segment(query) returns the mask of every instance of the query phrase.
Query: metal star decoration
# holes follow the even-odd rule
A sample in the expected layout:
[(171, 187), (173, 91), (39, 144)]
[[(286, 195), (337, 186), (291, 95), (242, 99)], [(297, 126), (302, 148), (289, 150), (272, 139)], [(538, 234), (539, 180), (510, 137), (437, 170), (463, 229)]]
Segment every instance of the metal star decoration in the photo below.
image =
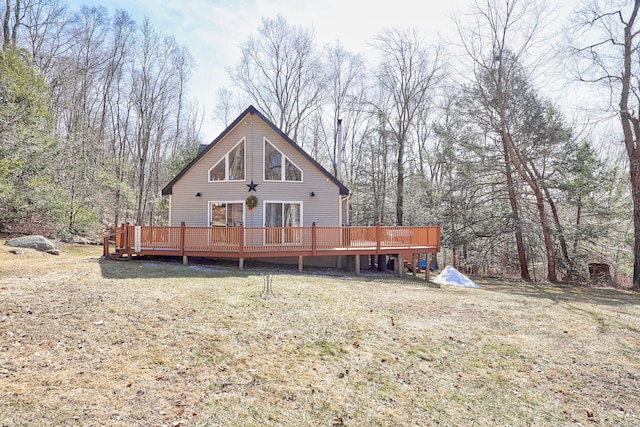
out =
[(258, 184), (255, 184), (253, 181), (253, 179), (250, 184), (246, 184), (249, 188), (248, 192), (254, 191), (257, 192), (256, 188)]

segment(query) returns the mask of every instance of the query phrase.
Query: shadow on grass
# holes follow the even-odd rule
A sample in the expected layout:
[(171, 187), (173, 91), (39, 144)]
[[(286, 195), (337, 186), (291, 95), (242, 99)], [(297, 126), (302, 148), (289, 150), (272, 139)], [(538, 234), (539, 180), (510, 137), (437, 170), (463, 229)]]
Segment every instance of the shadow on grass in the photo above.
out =
[(245, 277), (256, 274), (256, 271), (240, 271), (237, 267), (237, 263), (235, 269), (230, 263), (223, 261), (217, 263), (212, 260), (208, 260), (205, 262), (191, 263), (183, 266), (181, 257), (163, 257), (159, 258), (150, 256), (142, 256), (123, 260), (116, 260), (100, 259), (99, 264), (101, 269), (101, 273), (104, 278), (115, 279), (160, 278), (211, 277), (228, 276)]
[(416, 285), (429, 287), (434, 288), (440, 288), (440, 285), (426, 280), (422, 278), (409, 275), (405, 275), (401, 277), (395, 276), (393, 273), (385, 274), (367, 275), (366, 273), (361, 276), (357, 279), (364, 282), (373, 283), (398, 284), (401, 285)]
[(362, 275), (356, 277), (353, 273), (340, 269), (328, 267), (304, 266), (304, 272), (300, 273), (297, 265), (269, 263), (250, 259), (245, 260), (244, 269), (239, 271), (238, 260), (189, 257), (189, 265), (182, 265), (182, 257), (166, 257), (141, 256), (123, 260), (114, 260), (100, 259), (99, 263), (103, 277), (113, 279), (152, 278), (217, 277), (221, 276), (234, 277), (246, 277), (264, 274), (282, 274), (319, 276), (354, 279), (370, 283), (380, 283), (406, 285), (416, 285), (439, 288), (440, 285), (426, 281), (422, 278), (408, 275), (397, 277), (392, 272), (382, 273), (373, 273), (363, 270)]
[(303, 273), (298, 272), (298, 264), (279, 264), (249, 259), (245, 259), (243, 271), (238, 268), (238, 259), (218, 259), (194, 257), (189, 257), (189, 265), (183, 265), (182, 257), (156, 256), (141, 256), (128, 259), (113, 260), (99, 259), (102, 275), (106, 278), (156, 278), (161, 277), (172, 278), (195, 277), (214, 277), (218, 276), (237, 277), (245, 277), (266, 274), (319, 275), (337, 277), (353, 276), (344, 270), (328, 267), (305, 266)]
[(489, 279), (476, 279), (482, 288), (487, 291), (504, 293), (526, 297), (547, 299), (559, 302), (580, 302), (611, 306), (632, 305), (640, 305), (640, 294), (625, 290), (610, 288), (590, 287), (528, 283), (512, 283)]

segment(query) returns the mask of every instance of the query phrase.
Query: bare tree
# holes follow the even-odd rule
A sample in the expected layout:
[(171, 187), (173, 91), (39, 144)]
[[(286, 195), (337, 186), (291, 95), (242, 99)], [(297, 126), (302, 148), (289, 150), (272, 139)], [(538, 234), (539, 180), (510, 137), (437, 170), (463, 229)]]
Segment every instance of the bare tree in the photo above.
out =
[(471, 61), (475, 78), (474, 90), (481, 101), (482, 109), (480, 113), (482, 122), (498, 135), (503, 153), (509, 194), (514, 220), (522, 278), (528, 280), (529, 276), (520, 223), (520, 217), (513, 185), (512, 171), (516, 171), (527, 184), (534, 194), (543, 236), (547, 262), (547, 280), (557, 282), (555, 254), (548, 221), (543, 191), (529, 159), (531, 152), (532, 121), (539, 118), (539, 103), (529, 81), (530, 77), (524, 73), (524, 60), (536, 42), (536, 38), (545, 19), (545, 10), (537, 4), (520, 0), (492, 0), (484, 4), (475, 3), (473, 24), (469, 27), (458, 21), (458, 29), (464, 50)]
[(377, 106), (381, 113), (381, 117), (386, 123), (397, 147), (396, 168), (397, 175), (396, 186), (396, 223), (403, 225), (404, 210), (405, 155), (411, 140), (411, 136), (421, 112), (429, 106), (432, 101), (434, 89), (442, 77), (440, 71), (440, 50), (437, 48), (430, 51), (419, 38), (416, 29), (408, 30), (386, 30), (374, 37), (374, 45), (380, 54), (381, 60), (376, 73), (377, 82), (384, 95), (384, 104)]
[(134, 49), (134, 62), (131, 69), (131, 101), (134, 109), (135, 121), (134, 147), (136, 170), (136, 185), (137, 196), (135, 217), (137, 223), (144, 223), (147, 216), (147, 211), (152, 183), (158, 185), (158, 163), (165, 155), (169, 140), (173, 140), (170, 130), (172, 116), (179, 112), (181, 80), (191, 65), (189, 58), (185, 56), (173, 37), (163, 36), (157, 33), (149, 21), (145, 20), (142, 25), (138, 39)]
[(352, 129), (351, 124), (360, 109), (361, 101), (360, 96), (363, 92), (363, 88), (365, 77), (365, 61), (362, 55), (352, 53), (344, 49), (341, 44), (337, 43), (333, 46), (326, 46), (325, 55), (328, 72), (328, 93), (327, 97), (328, 103), (328, 112), (331, 134), (325, 136), (324, 141), (330, 145), (327, 150), (332, 161), (334, 175), (338, 176), (338, 163), (343, 164), (344, 153), (338, 153), (338, 119), (343, 121), (343, 141), (349, 138)]
[(3, 50), (10, 46), (16, 47), (17, 44), (18, 32), (22, 20), (24, 16), (24, 4), (22, 4), (21, 0), (5, 0), (4, 10), (2, 16)]
[(247, 108), (247, 103), (252, 101), (243, 99), (243, 96), (227, 88), (219, 88), (216, 93), (216, 104), (212, 116), (213, 120), (225, 128), (232, 123), (233, 120), (243, 111)]
[(65, 32), (70, 21), (70, 14), (68, 8), (59, 0), (31, 0), (26, 8), (24, 21), (25, 33), (23, 37), (37, 67), (47, 75), (51, 72), (58, 58), (68, 49), (73, 40), (66, 36)]
[[(574, 52), (579, 60), (578, 76), (581, 81), (604, 85), (611, 98), (610, 110), (618, 115), (622, 129), (623, 141), (629, 163), (629, 174), (633, 204), (634, 246), (633, 290), (640, 291), (640, 87), (638, 83), (640, 76), (640, 63), (637, 58), (640, 47), (640, 0), (632, 2), (610, 1), (591, 2), (585, 5), (577, 18), (577, 31), (572, 32)], [(615, 106), (614, 99), (618, 101)]]
[(226, 69), (234, 84), (246, 93), (261, 111), (282, 130), (296, 142), (298, 139), (302, 123), (315, 111), (321, 100), (325, 80), (322, 71), (320, 56), (315, 47), (313, 31), (289, 25), (281, 15), (274, 19), (264, 18), (257, 37), (252, 36), (241, 45), (241, 59), (235, 67)]

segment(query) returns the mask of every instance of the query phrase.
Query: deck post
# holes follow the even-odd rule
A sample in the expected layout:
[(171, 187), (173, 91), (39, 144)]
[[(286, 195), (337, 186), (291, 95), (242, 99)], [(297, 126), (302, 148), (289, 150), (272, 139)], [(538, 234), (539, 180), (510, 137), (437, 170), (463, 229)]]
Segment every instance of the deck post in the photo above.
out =
[[(412, 272), (414, 277), (417, 277), (418, 270), (419, 268), (419, 263), (418, 261), (418, 266), (416, 266), (416, 254), (412, 252), (411, 254), (411, 258)], [(419, 256), (418, 259), (419, 261)]]
[(396, 272), (398, 277), (402, 277), (404, 272), (404, 254), (402, 253), (398, 253), (397, 255)]
[(183, 254), (184, 256), (185, 248), (185, 234), (186, 226), (185, 228), (185, 223), (183, 220), (180, 225), (179, 249), (182, 256)]
[(428, 258), (429, 253), (425, 253), (426, 264), (425, 269), (425, 280), (428, 282), (430, 279), (430, 264)]
[(183, 221), (180, 226), (180, 237), (179, 241), (180, 249), (179, 247), (183, 260), (183, 265), (188, 265), (188, 256), (185, 255), (185, 232), (186, 228), (185, 226), (185, 222)]
[(109, 239), (108, 235), (103, 237), (103, 258), (109, 258)]
[(130, 227), (128, 222), (124, 224), (124, 254), (127, 255), (127, 259), (131, 259), (130, 249), (129, 244), (129, 234)]
[(376, 255), (379, 255), (380, 251), (381, 243), (381, 227), (380, 223), (377, 223), (376, 226)]
[(238, 230), (238, 234), (239, 256), (239, 270), (243, 270), (244, 266), (244, 225), (240, 223)]
[(303, 256), (298, 256), (298, 270), (299, 272), (303, 272)]
[(354, 265), (355, 274), (356, 276), (360, 276), (360, 255), (355, 255), (354, 258), (355, 263), (354, 261), (355, 267)]
[(316, 224), (314, 221), (312, 224), (312, 256), (315, 256), (316, 252), (317, 240), (317, 231)]

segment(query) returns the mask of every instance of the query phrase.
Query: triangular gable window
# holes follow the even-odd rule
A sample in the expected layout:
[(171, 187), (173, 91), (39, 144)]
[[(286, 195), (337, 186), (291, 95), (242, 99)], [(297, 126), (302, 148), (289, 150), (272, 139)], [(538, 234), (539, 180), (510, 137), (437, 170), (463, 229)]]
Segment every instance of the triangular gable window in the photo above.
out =
[(303, 182), (302, 170), (279, 150), (269, 141), (265, 137), (264, 142), (264, 177), (265, 181), (288, 181)]
[(245, 139), (243, 138), (240, 142), (233, 147), (230, 151), (225, 154), (223, 158), (210, 169), (209, 168), (208, 177), (209, 182), (222, 181), (245, 181)]

